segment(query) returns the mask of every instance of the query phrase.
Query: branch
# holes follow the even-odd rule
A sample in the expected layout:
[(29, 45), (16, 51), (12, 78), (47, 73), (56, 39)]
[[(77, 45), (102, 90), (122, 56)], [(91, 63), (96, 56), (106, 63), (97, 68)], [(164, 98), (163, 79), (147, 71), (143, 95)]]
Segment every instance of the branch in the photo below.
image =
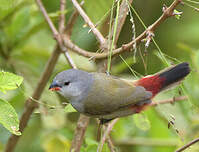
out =
[(198, 142), (199, 142), (199, 138), (197, 138), (193, 140), (179, 149), (175, 151), (178, 152), (182, 152), (183, 151), (194, 144)]
[(64, 55), (66, 59), (70, 64), (70, 65), (73, 69), (77, 69), (77, 68), (73, 60), (69, 54), (68, 51), (64, 53)]
[[(62, 32), (63, 34), (65, 30), (65, 14), (63, 13), (65, 9), (66, 0), (60, 0), (60, 11), (61, 13), (59, 21), (59, 32), (63, 40), (64, 33), (63, 35), (62, 36)], [(72, 68), (77, 69), (76, 65), (75, 64), (68, 52), (69, 51), (65, 51), (64, 54), (66, 58), (67, 62), (68, 61)], [(62, 45), (64, 44), (59, 44)], [(65, 46), (60, 46), (63, 47)], [(72, 27), (71, 28), (72, 30)]]
[[(128, 5), (132, 3), (133, 1), (134, 0), (130, 0), (126, 1), (128, 0), (123, 0), (120, 6), (119, 12), (118, 23), (116, 31), (117, 31), (115, 37), (115, 42), (117, 42), (119, 38), (119, 36), (121, 32), (122, 28), (124, 24), (129, 10), (128, 9)], [(112, 29), (111, 37), (112, 39), (114, 28), (114, 26)], [(116, 43), (115, 44), (116, 46)]]
[(111, 136), (108, 136), (106, 141), (110, 150), (110, 152), (116, 152), (115, 149), (115, 148), (110, 137)]
[[(40, 97), (51, 75), (56, 63), (57, 63), (58, 58), (61, 52), (59, 51), (58, 47), (56, 47), (53, 52), (47, 63), (44, 71), (41, 76), (36, 88), (33, 93), (32, 98), (36, 100), (39, 100)], [(37, 104), (39, 103), (33, 102), (30, 98), (26, 100), (25, 109), (21, 117), (19, 126), (20, 130), (22, 133), (25, 128), (26, 127), (31, 115), (36, 107), (39, 105)], [(13, 152), (19, 139), (22, 136), (11, 135), (9, 139), (8, 140), (5, 150), (5, 152)]]
[(77, 127), (75, 133), (74, 138), (71, 145), (70, 152), (80, 152), (80, 149), (83, 141), (84, 135), (88, 125), (90, 118), (81, 114), (80, 113), (79, 121), (78, 119)]
[[(63, 36), (60, 36), (62, 35), (58, 32), (53, 23), (49, 17), (46, 10), (43, 5), (41, 1), (42, 0), (36, 0), (36, 2), (40, 9), (43, 15), (51, 30), (54, 36), (54, 37), (57, 41), (57, 43), (59, 47), (62, 52), (67, 52), (67, 48), (64, 46), (63, 41)], [(68, 55), (64, 55), (69, 57), (67, 57), (66, 58), (71, 67), (74, 67), (74, 63), (72, 62), (70, 61), (72, 61), (71, 56), (70, 58), (68, 54), (69, 53), (64, 53)], [(61, 6), (60, 9), (61, 10), (65, 7), (62, 5), (66, 2), (63, 2), (65, 0), (61, 0), (62, 2), (62, 4), (59, 5)], [(63, 28), (61, 27), (65, 25), (60, 25), (65, 23), (62, 21), (60, 21), (60, 23), (59, 27)], [(63, 15), (62, 13), (62, 17), (59, 18), (63, 20), (64, 13)], [(59, 29), (60, 31), (63, 30), (64, 32), (64, 29)]]
[(113, 127), (115, 123), (119, 120), (119, 118), (115, 118), (117, 119), (112, 120), (108, 125), (106, 128), (102, 138), (101, 139), (100, 143), (99, 144), (97, 152), (101, 152), (104, 144)]
[[(182, 0), (175, 0), (169, 7), (164, 9), (162, 16), (150, 26), (142, 33), (135, 39), (130, 42), (126, 44), (122, 45), (123, 46), (112, 51), (112, 54), (113, 56), (119, 54), (123, 53), (123, 52), (128, 50), (132, 47), (134, 43), (138, 44), (140, 43), (142, 39), (146, 38), (148, 32), (149, 33), (153, 33), (160, 25), (161, 24), (168, 18), (172, 16), (173, 16), (173, 11), (181, 1)], [(72, 42), (71, 41), (67, 42), (65, 42), (69, 39), (65, 39), (64, 42), (65, 46), (69, 49), (70, 49), (75, 52), (79, 54), (80, 55), (91, 58), (98, 59), (102, 59), (107, 58), (109, 54), (108, 52), (100, 53), (95, 53), (84, 50), (80, 48)], [(76, 0), (71, 0), (74, 1)]]
[(64, 31), (65, 25), (65, 16), (64, 9), (65, 11), (66, 0), (60, 0), (60, 11), (61, 13), (59, 19), (59, 32), (61, 35)]
[(188, 97), (186, 96), (181, 96), (179, 97), (175, 97), (168, 99), (155, 102), (153, 102), (148, 106), (156, 106), (162, 104), (166, 104), (171, 103), (172, 104), (178, 101), (180, 101), (188, 99)]
[(53, 33), (55, 38), (58, 36), (56, 35), (60, 35), (59, 34), (56, 28), (48, 15), (41, 1), (42, 0), (36, 0), (36, 2), (39, 8), (44, 16), (45, 19)]
[[(36, 2), (45, 19), (49, 26), (52, 32), (54, 37), (57, 41), (59, 46), (62, 51), (67, 51), (62, 44), (62, 40), (60, 35), (55, 26), (48, 15), (48, 14), (41, 1), (42, 0), (36, 0)], [(63, 7), (60, 3), (60, 6), (62, 6), (62, 9)], [(64, 22), (60, 23), (63, 24), (63, 23)]]
[(77, 10), (75, 10), (72, 15), (71, 15), (65, 28), (64, 33), (69, 37), (71, 37), (72, 33), (72, 28), (74, 25), (78, 16), (79, 16), (79, 14)]
[(105, 46), (104, 46), (106, 42), (106, 40), (103, 36), (95, 26), (93, 23), (84, 11), (76, 0), (71, 0), (74, 6), (82, 17), (86, 23), (91, 29), (93, 33), (96, 37), (99, 42), (101, 47), (104, 48), (102, 47), (107, 47)]
[(161, 26), (159, 25), (161, 24), (168, 18), (175, 15), (174, 12), (174, 10), (177, 6), (178, 5), (183, 1), (181, 0), (175, 0), (167, 9), (167, 7), (163, 9), (163, 13), (161, 17), (155, 22), (150, 26), (149, 25), (148, 31), (154, 32), (157, 28), (157, 27)]

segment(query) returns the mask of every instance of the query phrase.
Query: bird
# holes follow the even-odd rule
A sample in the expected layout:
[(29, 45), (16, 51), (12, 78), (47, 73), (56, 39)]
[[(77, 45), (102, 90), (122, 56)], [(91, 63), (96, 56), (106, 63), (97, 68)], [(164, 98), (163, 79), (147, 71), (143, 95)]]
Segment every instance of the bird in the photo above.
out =
[(81, 70), (75, 69), (71, 69), (63, 71), (57, 74), (53, 80), (49, 88), (52, 91), (56, 91), (68, 100), (75, 109), (79, 112), (90, 117), (99, 118), (101, 124), (106, 123), (114, 119), (119, 117), (123, 117), (137, 113), (141, 112), (146, 106), (151, 104), (153, 98), (160, 92), (164, 90), (168, 89), (181, 83), (182, 81), (191, 71), (188, 62), (184, 62), (179, 64), (169, 67), (155, 74), (146, 76), (134, 81), (130, 80), (123, 79), (103, 73), (93, 72), (88, 72)]

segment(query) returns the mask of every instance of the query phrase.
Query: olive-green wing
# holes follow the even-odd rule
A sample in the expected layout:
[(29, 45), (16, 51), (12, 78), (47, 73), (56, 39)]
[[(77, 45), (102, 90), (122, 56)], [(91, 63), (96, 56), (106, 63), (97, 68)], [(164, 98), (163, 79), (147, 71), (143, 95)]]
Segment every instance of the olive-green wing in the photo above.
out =
[(92, 87), (88, 96), (84, 101), (85, 103), (85, 111), (89, 112), (93, 114), (103, 114), (110, 113), (124, 107), (131, 105), (137, 104), (141, 104), (145, 102), (151, 102), (149, 101), (152, 95), (150, 92), (146, 91), (143, 87), (139, 86), (135, 86), (130, 84), (123, 80), (115, 77), (109, 76), (105, 74), (101, 73), (93, 73), (94, 79), (94, 81)]

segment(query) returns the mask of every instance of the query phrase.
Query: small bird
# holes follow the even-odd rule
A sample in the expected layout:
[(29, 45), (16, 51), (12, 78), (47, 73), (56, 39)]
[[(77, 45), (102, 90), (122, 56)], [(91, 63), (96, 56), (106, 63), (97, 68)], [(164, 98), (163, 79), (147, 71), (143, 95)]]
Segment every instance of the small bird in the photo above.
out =
[(153, 75), (146, 76), (138, 80), (133, 81), (121, 79), (114, 76), (111, 76), (104, 73), (99, 73), (93, 72), (91, 73), (80, 70), (75, 69), (71, 69), (58, 73), (53, 80), (52, 84), (50, 85), (49, 90), (56, 91), (66, 98), (72, 105), (77, 111), (91, 117), (99, 118), (102, 124), (108, 122), (114, 118), (127, 116), (133, 114), (138, 113), (144, 109), (148, 105), (152, 102), (151, 99), (161, 91), (162, 91), (178, 84), (190, 73), (190, 68), (188, 63), (185, 62), (180, 64), (170, 67)]

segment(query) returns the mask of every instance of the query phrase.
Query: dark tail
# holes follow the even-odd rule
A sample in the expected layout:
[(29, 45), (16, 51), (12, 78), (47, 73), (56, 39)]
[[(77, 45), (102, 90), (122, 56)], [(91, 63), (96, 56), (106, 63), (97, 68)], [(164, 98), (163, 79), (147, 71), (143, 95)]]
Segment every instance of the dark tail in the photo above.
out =
[(139, 80), (137, 80), (139, 81), (135, 84), (143, 86), (145, 89), (152, 92), (154, 97), (158, 92), (159, 92), (166, 89), (178, 84), (190, 73), (190, 68), (188, 63), (184, 62), (184, 63), (179, 64), (168, 68), (160, 72), (155, 74), (155, 75), (145, 77)]
[(169, 87), (171, 85), (176, 83), (180, 81), (190, 73), (190, 68), (188, 63), (184, 62), (184, 63), (179, 64), (159, 74), (160, 79), (161, 78), (165, 78), (165, 80), (162, 85), (162, 89)]

